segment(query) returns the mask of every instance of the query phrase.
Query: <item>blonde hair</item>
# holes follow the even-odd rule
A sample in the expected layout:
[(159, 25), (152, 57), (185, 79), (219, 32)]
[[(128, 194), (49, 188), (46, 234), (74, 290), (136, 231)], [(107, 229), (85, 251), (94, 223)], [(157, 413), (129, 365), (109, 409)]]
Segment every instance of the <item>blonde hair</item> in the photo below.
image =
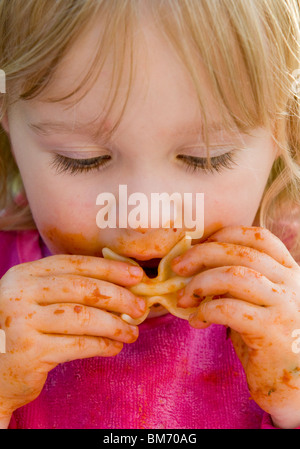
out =
[[(260, 225), (273, 230), (284, 208), (295, 211), (299, 221), (300, 213), (300, 103), (300, 76), (298, 86), (294, 75), (300, 67), (300, 0), (150, 0), (25, 0), (1, 0), (0, 5), (0, 68), (6, 72), (7, 92), (2, 98), (1, 119), (14, 101), (32, 99), (42, 92), (49, 83), (56, 69), (70, 47), (90, 23), (91, 19), (99, 13), (101, 17), (102, 35), (97, 53), (86, 78), (76, 90), (61, 98), (51, 99), (58, 102), (70, 98), (84, 86), (89, 86), (88, 81), (94, 73), (96, 79), (111, 49), (115, 48), (114, 72), (117, 76), (117, 83), (112, 94), (113, 82), (107, 99), (112, 99), (107, 116), (115, 103), (125, 63), (125, 52), (130, 49), (130, 73), (127, 96), (121, 115), (112, 132), (119, 124), (126, 106), (133, 78), (134, 31), (141, 9), (145, 4), (150, 8), (154, 18), (188, 70), (194, 82), (203, 118), (203, 130), (209, 154), (209, 137), (206, 131), (207, 121), (203, 99), (203, 88), (195, 62), (197, 57), (203, 63), (211, 85), (211, 94), (217, 102), (224, 124), (224, 129), (232, 129), (232, 125), (243, 133), (250, 133), (252, 129), (262, 126), (270, 130), (281, 151), (272, 168), (257, 215)], [(0, 229), (21, 229), (36, 228), (28, 206), (18, 206), (14, 201), (15, 180), (19, 172), (10, 150), (10, 142), (4, 130), (0, 128), (0, 210), (6, 211), (0, 217)], [(241, 73), (246, 74), (247, 86)], [(299, 243), (300, 229), (295, 240)]]

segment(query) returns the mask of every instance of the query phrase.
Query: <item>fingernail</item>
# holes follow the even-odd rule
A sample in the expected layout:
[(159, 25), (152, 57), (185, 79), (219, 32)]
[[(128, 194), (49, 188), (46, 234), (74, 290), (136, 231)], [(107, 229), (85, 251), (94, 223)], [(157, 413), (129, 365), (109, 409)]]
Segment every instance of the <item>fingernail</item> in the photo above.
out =
[(191, 321), (195, 319), (197, 317), (198, 313), (199, 312), (195, 312), (191, 314), (190, 313), (188, 320)]
[(177, 306), (182, 308), (186, 308), (187, 307), (184, 300), (183, 299), (186, 293), (186, 290), (184, 286), (183, 288), (177, 291)]
[(127, 334), (129, 338), (129, 340), (128, 342), (132, 343), (136, 341), (139, 335), (139, 330), (137, 326), (130, 326), (130, 329), (128, 333)]
[(201, 294), (203, 294), (203, 290), (200, 288), (198, 288), (194, 290), (193, 293), (193, 297), (197, 299), (203, 299), (206, 297)]
[(197, 319), (197, 314), (198, 316), (197, 312), (195, 312), (190, 315), (188, 320), (191, 327), (197, 328), (197, 324), (198, 320)]
[(142, 315), (146, 312), (147, 308), (147, 301), (142, 297), (138, 297), (137, 307), (137, 311)]
[(198, 289), (194, 290), (191, 296), (189, 295), (183, 303), (182, 300), (183, 297), (186, 293), (186, 287), (184, 287), (184, 288), (177, 291), (178, 299), (178, 306), (183, 308), (194, 307), (198, 306), (203, 299), (205, 299), (205, 297), (200, 294), (203, 293), (203, 289)]
[(172, 260), (171, 264), (174, 266), (178, 264), (181, 260), (181, 258), (182, 257), (178, 256)]
[(136, 277), (140, 277), (142, 273), (142, 268), (135, 266), (131, 266), (133, 267), (129, 267), (129, 272), (132, 276)]
[[(199, 319), (197, 311), (189, 316), (189, 322), (190, 326), (197, 329), (197, 328), (199, 329), (203, 328), (203, 323), (206, 324), (207, 322), (208, 321)], [(204, 327), (206, 327), (205, 325)]]
[(185, 294), (185, 287), (181, 288), (181, 289), (177, 291), (177, 295), (178, 299), (181, 299)]

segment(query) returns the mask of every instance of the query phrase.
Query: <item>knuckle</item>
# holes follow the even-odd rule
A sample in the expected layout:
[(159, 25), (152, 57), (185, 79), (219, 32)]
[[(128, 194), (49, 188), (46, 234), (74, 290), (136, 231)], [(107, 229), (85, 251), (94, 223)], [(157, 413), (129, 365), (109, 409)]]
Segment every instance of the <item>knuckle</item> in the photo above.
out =
[(1, 289), (2, 291), (10, 289), (14, 287), (15, 287), (18, 282), (18, 276), (16, 276), (17, 270), (18, 269), (14, 266), (9, 269), (1, 279)]
[(75, 315), (77, 320), (79, 321), (80, 325), (85, 326), (89, 324), (92, 318), (90, 310), (88, 308), (81, 305), (75, 305), (73, 309), (73, 311)]
[(83, 350), (85, 350), (86, 346), (86, 337), (82, 336), (77, 336), (75, 339), (75, 345), (78, 349), (82, 351)]
[(225, 273), (228, 273), (230, 276), (243, 277), (247, 274), (248, 270), (246, 267), (242, 266), (231, 266), (225, 270)]
[(14, 266), (9, 269), (4, 276), (0, 279), (0, 292), (1, 297), (11, 301), (19, 301), (25, 297), (28, 293), (30, 291), (31, 296), (35, 297), (38, 293), (39, 289), (38, 285), (34, 281), (34, 276), (31, 272), (22, 273), (22, 269), (17, 266)]
[(72, 279), (72, 283), (74, 288), (75, 289), (82, 292), (83, 291), (90, 287), (90, 282), (87, 278), (81, 277), (75, 277)]
[(270, 230), (266, 229), (268, 228), (258, 227), (254, 227), (254, 232), (259, 234), (258, 238), (262, 239), (270, 237), (273, 235)]

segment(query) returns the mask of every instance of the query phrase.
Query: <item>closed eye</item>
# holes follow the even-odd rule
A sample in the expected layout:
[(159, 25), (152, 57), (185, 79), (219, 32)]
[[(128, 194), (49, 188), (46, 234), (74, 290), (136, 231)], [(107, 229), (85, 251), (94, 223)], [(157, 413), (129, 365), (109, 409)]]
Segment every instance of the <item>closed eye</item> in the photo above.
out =
[[(211, 157), (210, 160), (211, 166), (208, 162), (210, 159), (181, 154), (176, 157), (185, 165), (187, 171), (195, 172), (200, 170), (204, 173), (211, 173), (220, 172), (226, 169), (233, 169), (237, 164), (235, 156), (238, 151), (235, 149), (231, 151), (216, 157)], [(108, 165), (111, 160), (111, 156), (107, 155), (86, 159), (75, 159), (66, 157), (59, 154), (56, 154), (51, 164), (58, 174), (65, 173), (69, 173), (74, 175), (78, 173), (85, 173), (96, 170), (101, 171), (104, 167)]]
[(191, 156), (187, 155), (178, 155), (177, 158), (183, 162), (186, 166), (186, 170), (194, 172), (200, 170), (206, 173), (222, 172), (225, 169), (232, 169), (237, 163), (235, 159), (236, 154), (238, 150), (233, 150), (231, 151), (216, 157), (211, 157), (210, 160), (211, 165), (209, 167), (208, 158), (204, 158)]
[(76, 159), (70, 158), (57, 154), (56, 154), (53, 161), (52, 160), (51, 166), (59, 173), (69, 173), (74, 174), (93, 171), (94, 170), (101, 170), (108, 164), (111, 159), (111, 155), (106, 155), (88, 159)]

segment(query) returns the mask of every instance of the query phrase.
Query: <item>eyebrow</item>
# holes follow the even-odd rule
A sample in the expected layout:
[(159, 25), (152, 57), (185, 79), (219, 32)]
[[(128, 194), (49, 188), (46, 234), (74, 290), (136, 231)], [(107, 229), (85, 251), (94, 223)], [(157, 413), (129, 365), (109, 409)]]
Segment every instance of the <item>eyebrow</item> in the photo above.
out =
[[(28, 126), (37, 134), (43, 136), (51, 136), (54, 132), (58, 134), (64, 134), (68, 132), (79, 132), (84, 135), (88, 135), (95, 140), (101, 138), (101, 131), (103, 131), (104, 137), (109, 127), (108, 123), (104, 121), (96, 124), (89, 123), (89, 124), (80, 123), (76, 122), (76, 128), (74, 123), (70, 123), (62, 121), (50, 121), (42, 121), (35, 123), (28, 123)], [(174, 130), (173, 135), (180, 136), (187, 134), (199, 135), (201, 132), (201, 125), (188, 123)], [(213, 122), (207, 125), (207, 130), (210, 135), (218, 134), (225, 131), (223, 123)]]
[(104, 121), (96, 125), (94, 124), (76, 123), (70, 123), (62, 121), (51, 121), (45, 120), (47, 121), (42, 121), (35, 123), (28, 123), (29, 128), (30, 128), (37, 134), (43, 136), (51, 136), (54, 132), (58, 134), (64, 134), (68, 132), (79, 132), (84, 135), (90, 135), (92, 132), (93, 138), (99, 137), (99, 130), (102, 129), (105, 125)]

